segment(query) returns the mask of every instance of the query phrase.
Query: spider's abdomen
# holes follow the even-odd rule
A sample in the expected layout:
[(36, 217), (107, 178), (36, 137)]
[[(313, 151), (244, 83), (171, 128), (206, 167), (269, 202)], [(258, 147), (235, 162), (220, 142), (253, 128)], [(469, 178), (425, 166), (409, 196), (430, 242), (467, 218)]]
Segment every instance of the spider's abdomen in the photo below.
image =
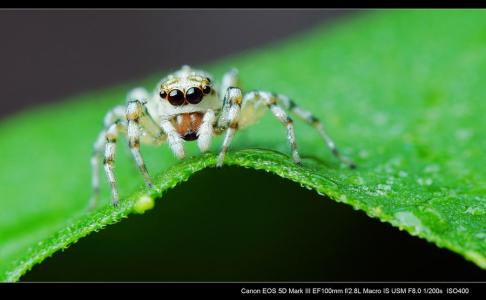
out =
[(192, 141), (198, 139), (197, 133), (202, 122), (204, 114), (199, 112), (195, 112), (193, 113), (184, 113), (177, 115), (177, 117), (173, 119), (173, 124), (175, 128), (179, 134), (184, 140), (188, 141)]

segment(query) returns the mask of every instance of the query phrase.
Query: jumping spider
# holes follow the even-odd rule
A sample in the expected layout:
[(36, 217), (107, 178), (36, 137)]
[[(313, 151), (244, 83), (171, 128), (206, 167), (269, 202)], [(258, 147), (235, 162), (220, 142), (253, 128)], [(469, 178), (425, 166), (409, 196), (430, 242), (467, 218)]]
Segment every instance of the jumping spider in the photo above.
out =
[(114, 172), (115, 146), (119, 132), (127, 134), (130, 149), (148, 187), (153, 188), (152, 180), (149, 175), (140, 152), (140, 143), (158, 145), (167, 141), (173, 153), (180, 159), (185, 158), (183, 142), (197, 140), (199, 149), (203, 152), (207, 151), (210, 145), (212, 136), (226, 132), (221, 150), (217, 159), (217, 166), (222, 166), (225, 154), (237, 130), (253, 124), (260, 119), (268, 108), (286, 129), (294, 163), (302, 162), (297, 150), (292, 119), (287, 115), (286, 110), (294, 113), (317, 130), (334, 155), (351, 168), (356, 167), (352, 161), (341, 155), (319, 120), (309, 112), (299, 107), (286, 96), (263, 91), (251, 91), (243, 95), (240, 88), (238, 72), (235, 68), (225, 74), (217, 93), (212, 78), (208, 73), (186, 66), (162, 79), (152, 96), (144, 88), (135, 88), (127, 94), (127, 105), (117, 106), (107, 113), (104, 119), (104, 128), (99, 135), (94, 145), (94, 152), (91, 160), (93, 193), (90, 205), (94, 206), (99, 193), (99, 182), (98, 165), (101, 153), (104, 148), (104, 168), (111, 187), (113, 205), (117, 206), (119, 199)]

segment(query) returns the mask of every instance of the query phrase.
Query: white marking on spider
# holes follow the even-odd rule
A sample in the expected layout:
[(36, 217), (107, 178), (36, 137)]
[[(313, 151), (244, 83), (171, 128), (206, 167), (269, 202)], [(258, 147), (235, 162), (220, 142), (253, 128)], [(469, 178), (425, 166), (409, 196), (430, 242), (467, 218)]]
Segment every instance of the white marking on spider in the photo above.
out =
[(286, 112), (291, 112), (315, 128), (333, 154), (349, 167), (354, 168), (354, 163), (346, 157), (341, 155), (320, 121), (310, 112), (299, 107), (287, 96), (264, 91), (253, 91), (243, 94), (240, 88), (238, 71), (234, 68), (224, 75), (219, 91), (216, 91), (213, 81), (208, 73), (185, 66), (162, 79), (151, 96), (144, 88), (136, 88), (128, 93), (126, 106), (117, 106), (107, 113), (104, 119), (105, 128), (100, 133), (94, 145), (94, 151), (91, 159), (93, 195), (89, 205), (94, 208), (99, 192), (99, 183), (98, 166), (101, 154), (104, 150), (104, 168), (111, 187), (113, 205), (117, 205), (119, 200), (114, 172), (115, 148), (119, 132), (127, 135), (130, 149), (137, 165), (148, 187), (154, 188), (140, 151), (140, 144), (160, 145), (166, 142), (177, 158), (181, 159), (185, 157), (183, 142), (197, 140), (199, 149), (203, 152), (208, 150), (213, 136), (225, 133), (222, 147), (217, 159), (217, 167), (223, 165), (225, 155), (237, 130), (255, 124), (268, 109), (287, 130), (287, 137), (295, 163), (302, 162), (297, 149), (293, 122)]

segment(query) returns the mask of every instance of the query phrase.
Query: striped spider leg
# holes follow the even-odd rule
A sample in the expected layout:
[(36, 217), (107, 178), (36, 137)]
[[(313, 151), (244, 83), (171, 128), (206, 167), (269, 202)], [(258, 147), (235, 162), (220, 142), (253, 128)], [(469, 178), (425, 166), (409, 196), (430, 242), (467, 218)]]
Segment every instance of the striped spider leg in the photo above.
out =
[(237, 130), (251, 125), (260, 119), (263, 115), (263, 104), (270, 109), (273, 114), (287, 129), (288, 140), (290, 145), (294, 162), (300, 163), (301, 159), (298, 153), (295, 138), (295, 134), (291, 118), (285, 112), (282, 108), (277, 105), (271, 94), (264, 92), (250, 92), (243, 97), (239, 87), (240, 83), (238, 72), (234, 68), (231, 71), (225, 74), (221, 88), (225, 93), (222, 111), (215, 132), (226, 132), (222, 147), (217, 159), (217, 166), (222, 166), (224, 162), (224, 157)]
[(356, 168), (356, 164), (349, 158), (341, 154), (336, 145), (325, 129), (321, 121), (316, 117), (309, 111), (305, 110), (297, 105), (293, 100), (286, 96), (281, 94), (272, 94), (273, 98), (276, 99), (277, 103), (287, 110), (293, 113), (302, 120), (316, 129), (324, 142), (331, 151), (332, 154), (344, 164), (352, 169)]
[(333, 155), (350, 168), (356, 168), (356, 164), (340, 152), (331, 138), (326, 131), (321, 121), (310, 112), (300, 107), (287, 96), (264, 91), (252, 91), (244, 95), (243, 100), (241, 94), (241, 90), (235, 86), (239, 86), (239, 80), (237, 70), (233, 70), (226, 74), (223, 80), (223, 88), (227, 88), (221, 117), (219, 120), (216, 132), (220, 132), (226, 130), (226, 134), (221, 151), (218, 157), (217, 166), (222, 166), (225, 155), (235, 133), (238, 129), (252, 125), (263, 116), (265, 107), (269, 109), (272, 113), (287, 129), (287, 138), (290, 145), (292, 155), (294, 162), (300, 164), (301, 159), (297, 149), (294, 127), (292, 118), (288, 115), (286, 111), (292, 112), (298, 117), (316, 129)]
[(159, 128), (146, 112), (144, 101), (148, 96), (147, 92), (142, 88), (138, 88), (131, 91), (127, 97), (127, 106), (117, 106), (106, 114), (104, 121), (105, 127), (100, 133), (94, 145), (94, 151), (91, 159), (92, 171), (92, 180), (93, 194), (89, 203), (89, 208), (94, 208), (99, 196), (99, 162), (101, 153), (104, 151), (104, 157), (103, 164), (106, 175), (111, 187), (112, 199), (113, 205), (118, 206), (119, 198), (114, 171), (115, 153), (117, 140), (120, 133), (126, 134), (130, 150), (143, 177), (147, 186), (153, 188), (152, 182), (140, 152), (140, 139), (142, 136), (144, 143), (151, 144), (161, 144), (166, 140), (166, 136), (161, 132)]

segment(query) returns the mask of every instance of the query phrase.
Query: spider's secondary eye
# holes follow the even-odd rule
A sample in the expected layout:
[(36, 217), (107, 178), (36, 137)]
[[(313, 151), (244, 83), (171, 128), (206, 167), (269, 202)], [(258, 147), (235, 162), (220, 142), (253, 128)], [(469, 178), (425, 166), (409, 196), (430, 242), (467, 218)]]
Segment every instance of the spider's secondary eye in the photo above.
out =
[(203, 89), (204, 94), (209, 94), (211, 91), (211, 87), (209, 86), (204, 86)]
[(189, 103), (194, 104), (200, 103), (203, 97), (203, 93), (199, 88), (191, 87), (186, 92), (186, 98)]
[(179, 106), (183, 104), (184, 102), (184, 97), (183, 92), (177, 89), (175, 89), (171, 91), (170, 92), (168, 96), (168, 100), (171, 104), (175, 106)]
[(165, 91), (161, 91), (159, 95), (160, 95), (161, 98), (165, 99), (167, 97), (167, 93)]

